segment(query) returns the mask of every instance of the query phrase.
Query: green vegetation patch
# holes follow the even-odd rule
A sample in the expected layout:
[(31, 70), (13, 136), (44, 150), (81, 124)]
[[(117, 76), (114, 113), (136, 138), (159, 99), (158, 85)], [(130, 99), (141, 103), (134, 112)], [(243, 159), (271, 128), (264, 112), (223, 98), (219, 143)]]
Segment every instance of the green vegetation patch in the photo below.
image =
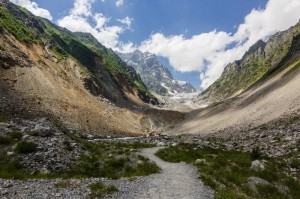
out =
[[(177, 145), (179, 146), (165, 148), (160, 150), (156, 154), (157, 156), (166, 161), (175, 163), (183, 161), (194, 165), (198, 168), (200, 177), (204, 184), (210, 187), (216, 191), (215, 198), (268, 198), (297, 198), (299, 195), (300, 185), (299, 176), (300, 178), (299, 172), (293, 177), (287, 171), (292, 167), (299, 167), (299, 162), (296, 161), (296, 157), (298, 157), (299, 153), (293, 154), (287, 157), (278, 158), (274, 159), (263, 157), (257, 149), (252, 151), (252, 153), (235, 151), (229, 151), (204, 147), (205, 148), (200, 148), (195, 145)], [(248, 180), (249, 177), (258, 177), (267, 181), (271, 184), (268, 185), (259, 185), (254, 189), (249, 187)], [(251, 162), (258, 159), (265, 160), (265, 170), (251, 170)]]
[(6, 29), (11, 33), (19, 40), (23, 42), (31, 43), (36, 42), (35, 39), (35, 35), (33, 31), (31, 30), (15, 17), (11, 15), (11, 14), (8, 10), (4, 8), (0, 8), (0, 27), (4, 27)]
[(31, 153), (35, 152), (38, 145), (32, 142), (21, 141), (23, 142), (19, 142), (16, 147), (16, 152), (25, 154), (27, 153)]
[(105, 177), (115, 179), (122, 177), (127, 177), (142, 176), (149, 175), (154, 173), (158, 173), (160, 169), (156, 164), (148, 159), (141, 156), (137, 155), (135, 149), (141, 147), (145, 147), (145, 145), (138, 146), (138, 144), (127, 144), (109, 143), (101, 142), (97, 143), (93, 143), (86, 141), (82, 141), (83, 147), (90, 153), (81, 155), (76, 164), (72, 166), (68, 175), (74, 176), (89, 177)]
[(91, 199), (99, 198), (103, 198), (104, 196), (109, 195), (113, 193), (118, 191), (118, 189), (114, 186), (111, 185), (107, 186), (101, 182), (100, 181), (89, 185), (89, 187), (91, 191), (91, 193), (89, 197)]

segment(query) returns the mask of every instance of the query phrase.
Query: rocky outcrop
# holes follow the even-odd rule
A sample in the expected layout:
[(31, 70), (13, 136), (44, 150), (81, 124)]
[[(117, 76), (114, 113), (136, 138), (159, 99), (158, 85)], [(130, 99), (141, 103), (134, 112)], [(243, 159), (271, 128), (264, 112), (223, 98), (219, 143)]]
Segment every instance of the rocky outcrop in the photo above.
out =
[(148, 52), (144, 53), (138, 50), (137, 50), (132, 53), (117, 53), (126, 63), (134, 68), (141, 77), (143, 81), (150, 90), (162, 95), (172, 94), (177, 93), (189, 93), (196, 92), (196, 90), (190, 83), (183, 81), (176, 80), (166, 66), (165, 66), (157, 59), (156, 55), (152, 54)]

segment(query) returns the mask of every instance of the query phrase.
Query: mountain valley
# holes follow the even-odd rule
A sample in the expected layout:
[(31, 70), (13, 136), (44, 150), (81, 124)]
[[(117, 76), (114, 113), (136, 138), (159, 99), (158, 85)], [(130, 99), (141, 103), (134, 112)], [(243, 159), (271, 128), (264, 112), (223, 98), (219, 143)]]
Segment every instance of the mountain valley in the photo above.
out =
[(44, 18), (35, 16), (24, 8), (16, 5), (7, 0), (0, 0), (0, 198), (180, 198), (299, 198), (300, 184), (300, 21), (287, 30), (278, 32), (266, 40), (259, 40), (247, 51), (241, 59), (227, 65), (219, 79), (201, 93), (188, 82), (176, 80), (168, 69), (155, 54), (138, 50), (128, 53), (116, 52), (104, 46), (91, 33), (73, 32), (56, 25)]

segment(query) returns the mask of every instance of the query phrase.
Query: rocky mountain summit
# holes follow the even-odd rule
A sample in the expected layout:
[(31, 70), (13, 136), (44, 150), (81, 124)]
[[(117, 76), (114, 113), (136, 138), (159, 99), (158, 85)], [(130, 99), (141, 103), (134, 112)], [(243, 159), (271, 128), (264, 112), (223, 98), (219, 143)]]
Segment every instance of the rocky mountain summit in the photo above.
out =
[(126, 63), (134, 68), (141, 77), (141, 78), (149, 89), (161, 95), (173, 94), (178, 93), (189, 93), (196, 92), (196, 90), (190, 83), (183, 81), (175, 80), (168, 68), (161, 63), (157, 58), (155, 54), (152, 54), (148, 52), (143, 53), (139, 50), (137, 50), (132, 53), (117, 53)]

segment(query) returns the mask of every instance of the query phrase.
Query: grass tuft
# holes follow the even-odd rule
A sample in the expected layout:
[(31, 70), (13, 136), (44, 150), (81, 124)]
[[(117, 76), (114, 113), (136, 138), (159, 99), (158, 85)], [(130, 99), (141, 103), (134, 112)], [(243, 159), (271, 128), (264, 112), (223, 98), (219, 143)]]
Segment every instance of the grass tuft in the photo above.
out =
[(28, 142), (24, 141), (23, 142), (19, 142), (16, 147), (16, 152), (25, 154), (28, 153), (32, 153), (36, 151), (37, 146), (38, 145), (32, 142)]
[(101, 182), (95, 182), (97, 183), (90, 184), (89, 187), (91, 191), (91, 193), (89, 197), (91, 198), (89, 199), (101, 198), (107, 195), (109, 195), (113, 193), (118, 191), (118, 189), (114, 186), (111, 185), (107, 186)]

